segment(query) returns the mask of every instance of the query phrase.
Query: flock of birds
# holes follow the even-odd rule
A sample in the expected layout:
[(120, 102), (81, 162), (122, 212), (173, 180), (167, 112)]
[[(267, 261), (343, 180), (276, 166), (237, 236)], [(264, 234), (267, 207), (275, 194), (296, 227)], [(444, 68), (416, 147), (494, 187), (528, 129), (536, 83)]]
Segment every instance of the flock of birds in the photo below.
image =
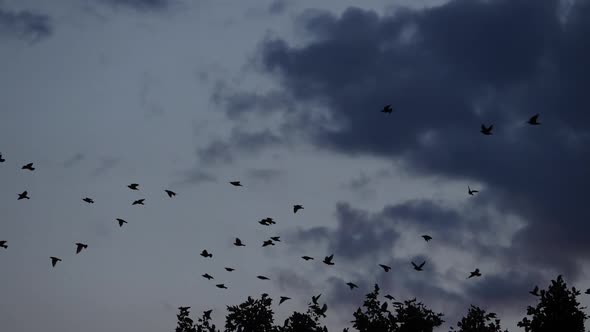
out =
[[(312, 297), (312, 301), (316, 306), (318, 313), (325, 316), (327, 305), (320, 307), (317, 302), (321, 294)], [(280, 236), (274, 236), (269, 239), (263, 241), (262, 247), (273, 246), (280, 241)], [(488, 126), (481, 124), (481, 133), (484, 135), (492, 135), (493, 123)], [(270, 226), (276, 223), (273, 218), (267, 217), (259, 221), (259, 225)], [(88, 245), (79, 241), (76, 245), (75, 253), (79, 254), (84, 250), (88, 249)], [(324, 257), (322, 262), (327, 265), (331, 266), (335, 265), (334, 260), (334, 254)], [(411, 260), (412, 268), (417, 271), (423, 271), (426, 261), (417, 264)], [(538, 121), (539, 114), (535, 114), (526, 122), (531, 125), (541, 125)], [(478, 267), (465, 278), (468, 279), (482, 276)], [(23, 170), (32, 171), (36, 170), (33, 163), (27, 163), (20, 168)], [(29, 193), (26, 190), (18, 195), (17, 200), (30, 199)], [(50, 256), (52, 267), (56, 267), (57, 263), (62, 261), (60, 257)], [(393, 111), (392, 105), (387, 105), (380, 111), (390, 115)], [(239, 238), (235, 238), (233, 245), (239, 247), (245, 247), (244, 242)], [(212, 258), (214, 255), (205, 249), (199, 254), (205, 258)], [(305, 208), (300, 203), (293, 205), (293, 214)], [(130, 190), (139, 191), (139, 183), (132, 183), (127, 186)], [(176, 194), (173, 190), (165, 189), (164, 191), (169, 198), (173, 198)], [(144, 205), (145, 198), (132, 201), (131, 205)], [(231, 181), (228, 183), (235, 187), (242, 187), (241, 181)], [(7, 240), (0, 240), (0, 248), (8, 249)], [(117, 218), (115, 219), (120, 227), (127, 223), (125, 219)], [(378, 264), (386, 273), (390, 271), (392, 267), (382, 264)], [(479, 192), (475, 190), (468, 186), (467, 193), (472, 196)], [(352, 290), (358, 287), (354, 282), (347, 282), (346, 285)], [(280, 296), (279, 305), (292, 298), (285, 296)], [(94, 204), (94, 199), (86, 197), (81, 200), (89, 204)], [(425, 234), (421, 236), (427, 243), (433, 239), (430, 235)], [(533, 290), (528, 293), (539, 297), (539, 290), (537, 286)], [(201, 276), (209, 280), (215, 279), (210, 273), (205, 273)], [(224, 283), (215, 284), (216, 288), (224, 289), (228, 289)], [(314, 258), (306, 255), (300, 257), (306, 261), (314, 260)], [(270, 280), (270, 278), (259, 274), (257, 278), (261, 280)], [(396, 299), (389, 294), (383, 296), (392, 301)], [(229, 267), (225, 267), (226, 272), (231, 272), (236, 269)], [(6, 161), (0, 152), (0, 164)], [(204, 315), (210, 315), (211, 310), (207, 310)], [(186, 310), (191, 307), (180, 307), (181, 310)], [(585, 293), (590, 295), (590, 288)], [(399, 301), (393, 304), (400, 305)]]

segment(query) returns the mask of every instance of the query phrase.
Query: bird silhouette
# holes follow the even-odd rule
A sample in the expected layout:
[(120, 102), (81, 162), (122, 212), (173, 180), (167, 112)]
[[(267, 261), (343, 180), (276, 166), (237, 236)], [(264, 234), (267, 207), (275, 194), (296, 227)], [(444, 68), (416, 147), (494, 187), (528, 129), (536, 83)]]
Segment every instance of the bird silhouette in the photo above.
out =
[(271, 245), (275, 245), (272, 240), (265, 240), (267, 241), (263, 241), (263, 243), (262, 247), (265, 247)]
[(349, 283), (345, 283), (350, 287), (351, 290), (355, 288), (357, 288), (359, 287), (355, 284), (351, 282), (347, 282)]
[(387, 266), (388, 265), (379, 264), (379, 266), (383, 268), (385, 272), (389, 272), (390, 269), (391, 271), (391, 267)]
[(381, 112), (389, 114), (392, 114), (393, 109), (392, 109), (391, 105), (385, 105), (381, 111)]
[(245, 246), (239, 238), (235, 238), (235, 240), (234, 245), (237, 246)]
[(6, 161), (3, 157), (1, 153), (0, 154), (0, 163), (2, 163)]
[(243, 185), (239, 182), (241, 181), (231, 181), (230, 184), (234, 186), (241, 186)]
[(275, 237), (270, 237), (270, 239), (276, 242), (281, 242), (280, 240), (280, 236), (273, 236)]
[(86, 202), (90, 204), (93, 204), (94, 203), (93, 199), (87, 197), (82, 199), (85, 203)]
[(326, 313), (328, 308), (326, 303), (322, 306), (322, 308), (319, 308), (319, 306), (313, 307), (314, 312), (318, 315), (321, 315), (322, 317), (326, 317), (325, 313)]
[(480, 271), (477, 267), (472, 273), (471, 271), (469, 277), (466, 278), (468, 279), (474, 277), (480, 277), (481, 275)]
[(203, 277), (209, 280), (214, 279), (212, 276), (207, 273), (206, 273), (202, 275)]
[(136, 200), (131, 204), (134, 205), (144, 205), (144, 203), (145, 199), (138, 199), (140, 200)]
[(7, 249), (7, 242), (6, 240), (2, 240), (1, 242), (0, 240), (0, 247)]
[(294, 213), (296, 213), (298, 210), (303, 209), (304, 209), (302, 205), (296, 204), (298, 205), (294, 205), (293, 208)]
[(77, 247), (76, 250), (76, 254), (79, 254), (83, 249), (87, 249), (88, 247), (88, 245), (87, 244), (79, 243), (75, 243)]
[(122, 219), (118, 218), (116, 219), (118, 222), (120, 227), (124, 226), (123, 225), (123, 224), (128, 223), (128, 222)]
[(432, 237), (428, 235), (422, 235), (422, 236), (427, 243), (429, 241), (432, 240)]
[(302, 256), (302, 259), (307, 260), (305, 261), (314, 260), (314, 258), (309, 256)]
[(34, 171), (36, 168), (33, 167), (33, 163), (29, 163), (21, 167), (21, 169), (30, 170), (30, 171)]
[(164, 190), (167, 194), (170, 197), (168, 198), (173, 198), (171, 197), (176, 196), (176, 193), (170, 190)]
[(211, 316), (210, 316), (212, 312), (212, 310), (207, 310), (203, 312), (204, 316), (205, 321), (206, 320), (210, 320), (211, 318)]
[(20, 195), (19, 193), (18, 196), (17, 200), (26, 199), (30, 199), (29, 195), (28, 197), (28, 193), (27, 191), (23, 191)]
[(423, 261), (420, 265), (416, 265), (413, 261), (411, 263), (416, 271), (423, 271), (423, 269), (422, 269), (425, 264), (425, 261)]
[(227, 288), (224, 284), (217, 284), (216, 287), (224, 289), (228, 289)]
[(542, 124), (538, 122), (538, 120), (539, 114), (536, 114), (530, 118), (527, 123), (531, 125), (539, 125)]
[(392, 301), (396, 299), (395, 298), (389, 294), (388, 294), (383, 297)]
[(492, 135), (493, 124), (488, 127), (486, 127), (483, 123), (481, 126), (481, 130), (480, 130), (482, 134), (487, 135)]
[(138, 188), (139, 184), (135, 183), (133, 183), (129, 185), (128, 184), (128, 188), (132, 190), (139, 190)]
[(274, 218), (270, 218), (269, 217), (265, 218), (259, 221), (259, 223), (263, 225), (270, 226), (272, 224), (276, 224), (276, 222), (272, 219)]
[(179, 307), (178, 309), (181, 311), (186, 311), (190, 309), (192, 307)]
[(226, 267), (225, 266), (225, 270), (229, 272), (231, 272), (235, 270), (234, 268)]
[(480, 191), (476, 190), (471, 189), (468, 185), (468, 194), (473, 196), (474, 194), (479, 192)]
[(585, 294), (590, 294), (590, 289), (587, 289), (585, 292)]
[(320, 294), (316, 296), (312, 296), (312, 302), (317, 305), (319, 303), (317, 302), (319, 298), (320, 298), (322, 294)]
[(531, 294), (535, 296), (540, 296), (539, 291), (539, 287), (537, 286), (535, 286), (533, 290), (529, 292)]
[(55, 257), (51, 256), (50, 258), (52, 263), (52, 266), (55, 267), (57, 263), (57, 262), (62, 261), (60, 258)]
[(291, 299), (290, 297), (282, 296), (280, 296), (280, 298), (279, 305), (286, 301)]
[(212, 257), (212, 255), (210, 252), (209, 254), (207, 250), (203, 250), (200, 255), (204, 257)]
[(334, 255), (333, 254), (329, 256), (326, 256), (323, 261), (325, 264), (330, 265), (334, 265), (334, 263), (332, 261)]
[(260, 275), (256, 277), (259, 279), (262, 280), (271, 280), (267, 277), (263, 276)]

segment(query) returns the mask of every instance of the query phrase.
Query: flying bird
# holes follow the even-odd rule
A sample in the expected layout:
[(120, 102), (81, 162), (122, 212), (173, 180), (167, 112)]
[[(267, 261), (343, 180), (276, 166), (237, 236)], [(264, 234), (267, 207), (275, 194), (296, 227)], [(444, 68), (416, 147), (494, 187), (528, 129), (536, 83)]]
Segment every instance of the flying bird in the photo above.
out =
[(319, 298), (320, 298), (322, 294), (320, 294), (316, 296), (312, 296), (312, 302), (317, 305), (319, 303), (317, 302)]
[(391, 105), (385, 105), (381, 111), (381, 112), (385, 113), (392, 114), (393, 109), (392, 109)]
[(29, 163), (21, 167), (21, 169), (25, 169), (28, 170), (33, 171), (36, 169), (33, 167), (33, 163)]
[(207, 273), (206, 273), (202, 275), (203, 277), (209, 280), (214, 279), (212, 276)]
[(206, 320), (210, 320), (211, 318), (211, 316), (210, 316), (212, 312), (212, 310), (207, 310), (203, 312), (204, 318)]
[(280, 236), (276, 236), (274, 237), (270, 237), (270, 239), (276, 242), (281, 242), (280, 240)]
[(170, 190), (164, 190), (167, 194), (170, 197), (168, 198), (173, 198), (171, 197), (176, 196), (176, 193)]
[(334, 255), (333, 254), (329, 256), (326, 256), (323, 261), (325, 264), (330, 265), (334, 265), (334, 263), (332, 261)]
[(590, 294), (590, 289), (587, 289), (585, 292), (585, 294)]
[(486, 127), (483, 123), (481, 126), (481, 130), (480, 130), (482, 134), (487, 135), (492, 135), (493, 124), (488, 127)]
[(120, 227), (124, 226), (123, 225), (123, 224), (128, 223), (128, 222), (122, 219), (118, 218), (116, 219), (118, 222)]
[(82, 199), (85, 203), (86, 202), (90, 204), (93, 204), (94, 203), (93, 199), (87, 197)]
[(52, 262), (52, 266), (55, 267), (57, 263), (57, 262), (62, 261), (60, 258), (55, 257), (51, 256), (50, 258)]
[(315, 258), (308, 256), (302, 256), (302, 260), (303, 259), (307, 261), (312, 260)]
[(396, 299), (395, 298), (389, 294), (388, 294), (383, 297), (392, 301)]
[(88, 245), (87, 244), (79, 243), (75, 243), (77, 247), (76, 250), (76, 254), (79, 254), (83, 249), (87, 249), (88, 247)]
[(190, 309), (192, 307), (179, 307), (178, 309), (181, 311), (186, 311)]
[(391, 267), (387, 266), (388, 265), (379, 264), (379, 266), (383, 268), (385, 272), (389, 272), (390, 269), (391, 271)]
[(349, 283), (345, 283), (350, 287), (351, 290), (355, 288), (357, 288), (359, 287), (355, 284), (351, 282), (347, 282)]
[(145, 199), (138, 199), (140, 200), (136, 200), (131, 204), (134, 205), (144, 205), (144, 203)]
[(422, 235), (422, 236), (427, 243), (429, 241), (432, 240), (432, 237), (428, 235)]
[(235, 270), (234, 268), (226, 267), (225, 266), (225, 270), (229, 272), (231, 272)]
[(231, 181), (230, 184), (234, 186), (241, 186), (243, 185), (239, 182), (241, 181)]
[(321, 307), (323, 308), (315, 307), (312, 309), (316, 312), (315, 313), (324, 317), (326, 317), (325, 312), (326, 314), (327, 308), (327, 304), (325, 304)]
[(271, 280), (267, 277), (263, 276), (260, 275), (256, 277), (259, 279), (262, 280)]
[(237, 246), (245, 246), (239, 238), (235, 238), (235, 240), (234, 245)]
[(423, 266), (425, 265), (425, 261), (423, 261), (420, 265), (416, 265), (413, 261), (411, 263), (416, 271), (423, 271)]
[(267, 241), (263, 241), (263, 243), (262, 247), (265, 247), (271, 245), (275, 245), (272, 240), (265, 240)]
[(530, 118), (527, 123), (531, 125), (539, 125), (542, 124), (538, 122), (538, 120), (539, 114), (536, 114)]
[(19, 193), (18, 196), (17, 200), (26, 199), (30, 199), (29, 195), (28, 197), (28, 193), (27, 191), (23, 191), (20, 195)]
[(280, 299), (279, 305), (286, 301), (292, 299), (289, 297), (281, 296)]
[(207, 250), (203, 250), (200, 254), (201, 256), (206, 257), (212, 257), (212, 255), (210, 252), (209, 254)]
[(539, 293), (539, 287), (537, 286), (535, 286), (533, 290), (529, 292), (531, 294), (535, 296), (540, 296)]
[(133, 183), (129, 185), (128, 184), (128, 188), (132, 190), (139, 190), (138, 188), (139, 184), (135, 183)]
[(468, 185), (468, 194), (473, 196), (474, 194), (480, 192), (477, 190), (471, 189)]
[(0, 154), (0, 163), (2, 163), (6, 161), (2, 156), (1, 152)]
[(7, 242), (6, 240), (2, 240), (1, 242), (0, 240), (0, 247), (7, 249)]
[(302, 205), (296, 204), (298, 205), (294, 205), (293, 208), (294, 213), (296, 213), (298, 210), (303, 209), (304, 209)]
[(477, 267), (473, 272), (471, 272), (469, 277), (466, 278), (468, 279), (474, 277), (480, 277), (481, 275), (480, 271)]
[(276, 222), (272, 219), (274, 218), (270, 218), (269, 217), (265, 218), (259, 221), (259, 223), (263, 225), (270, 226), (272, 224), (276, 224)]
[(216, 287), (224, 289), (228, 289), (227, 288), (224, 284), (217, 284)]

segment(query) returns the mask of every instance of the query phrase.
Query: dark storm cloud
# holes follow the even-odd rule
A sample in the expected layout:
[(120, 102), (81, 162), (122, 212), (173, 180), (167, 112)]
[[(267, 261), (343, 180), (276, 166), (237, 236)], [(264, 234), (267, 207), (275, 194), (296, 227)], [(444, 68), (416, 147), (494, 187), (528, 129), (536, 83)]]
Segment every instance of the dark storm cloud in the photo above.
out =
[[(392, 16), (381, 16), (374, 12), (350, 7), (339, 17), (327, 12), (307, 11), (298, 22), (314, 39), (306, 45), (294, 48), (283, 39), (267, 39), (261, 44), (259, 64), (263, 70), (276, 76), (293, 103), (316, 102), (329, 110), (331, 121), (306, 121), (316, 109), (286, 109), (300, 119), (297, 130), (307, 134), (315, 145), (352, 155), (365, 154), (396, 158), (416, 175), (425, 174), (457, 179), (472, 179), (487, 185), (486, 200), (499, 210), (519, 216), (529, 224), (516, 235), (511, 252), (506, 256), (518, 263), (555, 268), (574, 277), (579, 270), (576, 261), (589, 259), (590, 244), (584, 235), (590, 233), (590, 211), (585, 208), (585, 191), (590, 185), (590, 134), (588, 130), (590, 101), (585, 94), (590, 81), (590, 19), (590, 1), (575, 1), (563, 23), (559, 17), (559, 0), (497, 0), (493, 1), (455, 0), (441, 6), (418, 10), (403, 9)], [(260, 97), (242, 100), (241, 108), (256, 112), (266, 99)], [(484, 136), (478, 132), (481, 123), (494, 124), (494, 136)], [(540, 113), (541, 127), (529, 127), (524, 122), (535, 113)], [(391, 115), (380, 113), (381, 106), (392, 103), (395, 110)]]
[(269, 6), (268, 5), (268, 9), (269, 13), (274, 14), (281, 14), (284, 12), (288, 5), (287, 0), (273, 0)]
[(50, 17), (46, 15), (26, 10), (15, 12), (10, 11), (0, 8), (0, 37), (13, 37), (29, 41), (34, 42), (49, 36), (53, 31), (52, 21)]
[(115, 6), (122, 6), (129, 7), (140, 10), (161, 10), (168, 9), (172, 3), (178, 0), (99, 0), (101, 2)]

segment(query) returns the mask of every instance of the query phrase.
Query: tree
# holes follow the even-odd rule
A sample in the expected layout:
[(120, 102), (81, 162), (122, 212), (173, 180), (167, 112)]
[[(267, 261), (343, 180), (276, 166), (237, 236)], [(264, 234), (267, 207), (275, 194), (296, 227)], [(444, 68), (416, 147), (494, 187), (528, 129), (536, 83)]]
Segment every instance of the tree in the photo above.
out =
[[(500, 320), (497, 318), (495, 313), (486, 313), (486, 311), (476, 306), (471, 305), (471, 307), (468, 312), (467, 316), (462, 318), (460, 322), (457, 323), (458, 328), (457, 332), (502, 332), (500, 324)], [(451, 328), (453, 331), (455, 330)]]
[(552, 332), (556, 331), (581, 332), (585, 332), (584, 322), (588, 317), (582, 310), (582, 308), (576, 298), (581, 292), (573, 287), (570, 291), (560, 274), (556, 280), (552, 280), (550, 285), (547, 291), (541, 289), (539, 302), (536, 307), (528, 306), (527, 311), (527, 316), (532, 316), (532, 320), (525, 316), (518, 324), (519, 327), (524, 327), (526, 332)]
[(374, 291), (366, 295), (366, 299), (363, 305), (365, 309), (364, 311), (359, 307), (353, 315), (355, 319), (352, 321), (353, 327), (360, 332), (392, 332), (397, 331), (396, 319), (387, 308), (387, 302), (382, 304), (378, 299), (379, 291), (379, 287), (376, 283), (375, 286)]
[(321, 309), (319, 305), (310, 303), (307, 312), (305, 313), (294, 312), (290, 317), (285, 320), (284, 325), (280, 330), (282, 332), (327, 332), (327, 328), (325, 326), (321, 326), (320, 321), (320, 316), (323, 316)]
[(271, 308), (272, 300), (267, 294), (262, 294), (260, 299), (255, 300), (250, 297), (243, 303), (236, 306), (227, 306), (228, 314), (226, 317), (225, 332), (278, 332), (279, 328), (273, 325), (275, 321), (273, 317), (274, 313)]
[(195, 325), (194, 326), (193, 321), (189, 316), (189, 308), (187, 307), (182, 307), (180, 308), (179, 309), (180, 313), (176, 315), (178, 320), (177, 326), (175, 331), (178, 332), (197, 332)]
[(426, 308), (421, 302), (419, 302), (415, 299), (405, 301), (396, 306), (396, 319), (399, 327), (395, 332), (432, 332), (434, 328), (440, 326), (444, 322), (442, 313), (435, 313), (431, 310)]

